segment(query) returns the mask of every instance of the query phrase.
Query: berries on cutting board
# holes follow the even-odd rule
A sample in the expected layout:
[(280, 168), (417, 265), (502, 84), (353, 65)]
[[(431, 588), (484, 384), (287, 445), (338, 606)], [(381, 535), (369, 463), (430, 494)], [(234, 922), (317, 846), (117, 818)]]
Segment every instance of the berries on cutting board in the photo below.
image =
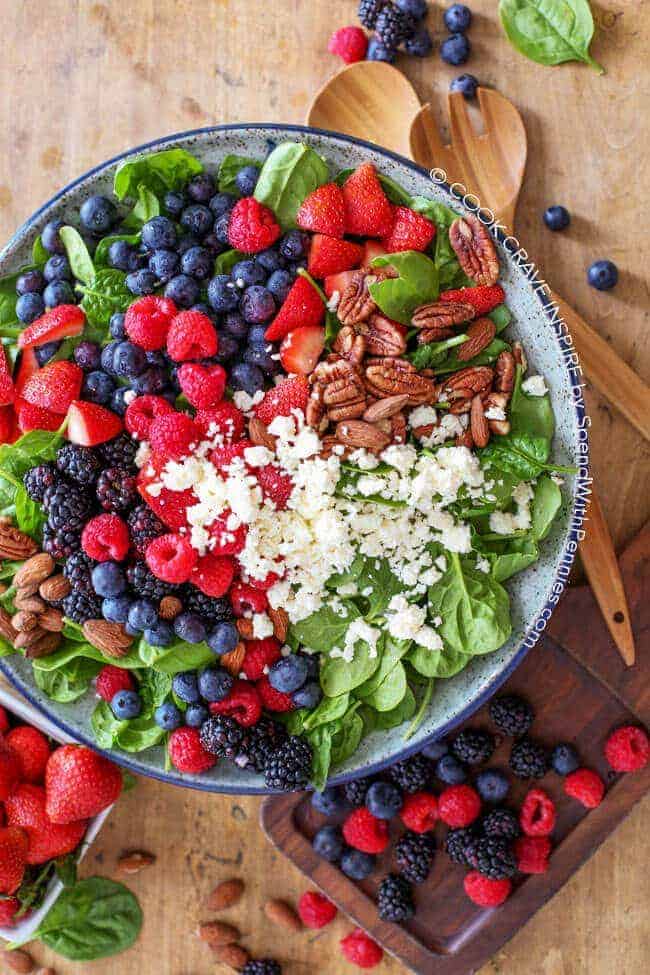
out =
[(440, 47), (440, 55), (443, 61), (451, 65), (458, 66), (464, 64), (469, 58), (471, 51), (471, 46), (469, 41), (465, 34), (459, 33), (455, 33), (443, 41)]
[(644, 729), (636, 726), (624, 726), (617, 729), (609, 736), (605, 745), (605, 756), (610, 766), (617, 772), (631, 772), (641, 770), (647, 765), (650, 754), (650, 741)]
[(338, 56), (347, 64), (351, 64), (365, 58), (368, 42), (367, 36), (362, 29), (356, 26), (349, 26), (336, 29), (328, 41), (328, 52)]
[(605, 259), (593, 262), (588, 270), (587, 278), (590, 285), (598, 290), (610, 290), (617, 284), (619, 276), (618, 268), (612, 261)]
[(547, 228), (552, 231), (560, 231), (569, 226), (571, 218), (568, 210), (563, 205), (551, 205), (544, 211), (543, 218), (544, 222)]

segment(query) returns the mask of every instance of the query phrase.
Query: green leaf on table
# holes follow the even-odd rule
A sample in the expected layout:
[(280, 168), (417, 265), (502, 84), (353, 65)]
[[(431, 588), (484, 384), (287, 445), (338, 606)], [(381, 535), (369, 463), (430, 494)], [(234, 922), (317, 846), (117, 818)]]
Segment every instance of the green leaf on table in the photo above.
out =
[(257, 200), (271, 209), (283, 229), (288, 229), (296, 226), (296, 216), (299, 206), (310, 193), (328, 180), (329, 174), (327, 163), (315, 150), (303, 143), (284, 142), (274, 148), (264, 162), (253, 194)]
[(227, 192), (237, 196), (241, 195), (236, 185), (235, 179), (239, 170), (247, 166), (254, 166), (259, 169), (261, 165), (259, 161), (246, 157), (233, 154), (228, 154), (223, 159), (220, 164), (218, 172), (218, 188), (219, 192)]
[(464, 655), (485, 654), (498, 649), (509, 638), (512, 628), (509, 597), (505, 589), (492, 577), (478, 570), (454, 552), (448, 552), (447, 557), (447, 568), (441, 579), (429, 588), (428, 595), (430, 617), (440, 616), (442, 621), (437, 631), (443, 639), (444, 646), (443, 659), (449, 652)]
[(504, 30), (511, 44), (522, 54), (532, 60), (543, 65), (556, 65), (564, 62), (577, 60), (588, 64), (600, 73), (604, 73), (604, 69), (590, 56), (589, 49), (594, 33), (594, 23), (589, 3), (585, 0), (499, 0), (499, 14)]
[(145, 154), (129, 158), (120, 163), (115, 173), (114, 182), (114, 192), (120, 201), (127, 197), (137, 198), (139, 185), (145, 186), (157, 196), (162, 196), (167, 191), (180, 189), (194, 176), (202, 172), (204, 167), (198, 159), (182, 148), (173, 148), (153, 153)]
[(74, 277), (84, 285), (90, 285), (95, 277), (95, 269), (93, 261), (85, 242), (78, 231), (73, 226), (62, 226), (58, 232), (65, 248), (67, 259)]
[(371, 284), (369, 290), (371, 295), (384, 314), (400, 323), (408, 325), (415, 309), (426, 302), (435, 300), (438, 295), (438, 272), (432, 260), (422, 253), (414, 251), (405, 251), (398, 253), (379, 256), (372, 260), (372, 267), (392, 266), (398, 273), (398, 277), (390, 278)]

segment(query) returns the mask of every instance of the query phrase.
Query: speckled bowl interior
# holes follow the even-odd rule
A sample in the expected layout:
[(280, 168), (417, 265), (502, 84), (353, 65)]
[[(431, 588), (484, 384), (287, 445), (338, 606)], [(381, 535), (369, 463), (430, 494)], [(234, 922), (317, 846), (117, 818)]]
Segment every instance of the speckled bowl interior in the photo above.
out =
[[(455, 678), (437, 681), (429, 710), (416, 735), (404, 744), (404, 727), (369, 735), (345, 766), (336, 770), (334, 781), (360, 776), (420, 749), (425, 741), (440, 737), (482, 705), (520, 662), (542, 632), (562, 590), (574, 555), (581, 518), (577, 498), (578, 477), (567, 476), (563, 487), (564, 505), (549, 538), (544, 542), (539, 562), (507, 583), (512, 602), (513, 634), (498, 652), (479, 657)], [(305, 140), (326, 158), (334, 172), (369, 160), (412, 193), (426, 195), (463, 210), (444, 185), (434, 184), (426, 171), (384, 149), (340, 135), (301, 127), (262, 125), (239, 125), (204, 129), (170, 136), (129, 151), (97, 167), (56, 194), (17, 231), (0, 256), (0, 273), (7, 274), (29, 260), (31, 243), (46, 222), (54, 218), (77, 221), (79, 205), (90, 193), (110, 193), (114, 172), (120, 160), (136, 152), (153, 151), (178, 145), (189, 149), (212, 171), (227, 152), (263, 159), (271, 141)], [(550, 391), (557, 424), (553, 456), (560, 464), (586, 467), (583, 402), (577, 378), (565, 360), (560, 328), (553, 321), (538, 290), (501, 242), (499, 246), (503, 286), (514, 319), (506, 334), (523, 340), (533, 372), (543, 374)], [(157, 747), (136, 755), (114, 752), (110, 757), (131, 770), (180, 785), (216, 792), (265, 792), (261, 777), (222, 763), (205, 775), (191, 776), (165, 770), (163, 748)], [(91, 694), (72, 704), (52, 703), (34, 684), (30, 663), (17, 655), (2, 659), (0, 666), (10, 681), (69, 735), (93, 746), (89, 720), (96, 701)]]

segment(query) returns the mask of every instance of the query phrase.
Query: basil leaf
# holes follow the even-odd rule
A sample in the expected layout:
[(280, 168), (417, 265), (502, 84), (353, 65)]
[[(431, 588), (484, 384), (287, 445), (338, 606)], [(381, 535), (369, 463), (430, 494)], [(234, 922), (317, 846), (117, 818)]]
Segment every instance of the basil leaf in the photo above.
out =
[(425, 303), (436, 299), (438, 295), (438, 273), (433, 261), (424, 254), (414, 251), (404, 251), (399, 253), (380, 256), (372, 260), (372, 267), (392, 266), (398, 273), (398, 278), (390, 278), (370, 285), (369, 291), (375, 301), (387, 316), (406, 325), (410, 324), (411, 317), (416, 308)]
[(117, 269), (101, 268), (96, 273), (94, 278), (90, 284), (77, 285), (77, 290), (83, 294), (81, 305), (90, 324), (98, 328), (107, 326), (112, 315), (116, 312), (125, 312), (134, 297), (125, 285), (126, 275)]
[(70, 267), (75, 278), (83, 284), (90, 285), (95, 276), (94, 264), (84, 240), (76, 229), (70, 226), (60, 227), (59, 235), (64, 245)]
[(164, 195), (165, 191), (180, 189), (194, 176), (202, 172), (204, 167), (198, 159), (182, 148), (173, 148), (158, 152), (134, 157), (121, 162), (115, 173), (114, 182), (114, 194), (121, 200), (127, 197), (137, 197), (139, 186), (144, 186), (157, 195)]
[(259, 161), (246, 157), (233, 154), (228, 154), (222, 159), (218, 173), (218, 188), (219, 192), (227, 192), (237, 196), (241, 196), (237, 188), (235, 180), (237, 174), (239, 170), (247, 166), (256, 166), (259, 170), (260, 166)]
[(257, 200), (271, 209), (283, 229), (295, 227), (297, 210), (306, 197), (319, 186), (327, 182), (329, 175), (327, 163), (314, 149), (302, 143), (285, 142), (279, 145), (269, 154), (262, 167), (255, 190), (254, 195)]
[(535, 62), (545, 65), (554, 65), (568, 61), (577, 60), (588, 64), (600, 73), (604, 73), (604, 69), (590, 55), (589, 48), (594, 32), (594, 24), (588, 0), (499, 0), (499, 14), (503, 28), (511, 44), (522, 54)]
[(133, 246), (137, 246), (141, 240), (141, 234), (138, 232), (131, 234), (118, 234), (105, 237), (100, 240), (95, 251), (94, 260), (95, 266), (98, 268), (108, 267), (108, 254), (111, 244), (117, 241), (124, 241)]
[(159, 216), (161, 211), (160, 203), (157, 196), (144, 184), (139, 184), (137, 191), (137, 201), (131, 211), (124, 220), (123, 225), (126, 229), (133, 230), (139, 230), (146, 222), (154, 217)]
[(447, 556), (447, 568), (442, 578), (429, 588), (429, 609), (431, 617), (440, 616), (442, 620), (438, 630), (445, 646), (442, 661), (448, 651), (463, 655), (485, 654), (498, 649), (508, 638), (512, 629), (509, 597), (504, 588), (490, 576), (461, 561), (458, 553), (450, 552)]

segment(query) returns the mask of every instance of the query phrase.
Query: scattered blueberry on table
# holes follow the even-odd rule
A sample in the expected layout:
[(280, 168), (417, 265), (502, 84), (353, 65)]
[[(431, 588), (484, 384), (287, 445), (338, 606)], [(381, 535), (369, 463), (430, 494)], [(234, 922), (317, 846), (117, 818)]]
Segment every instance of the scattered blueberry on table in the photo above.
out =
[(612, 289), (617, 284), (619, 275), (617, 266), (610, 260), (604, 259), (595, 261), (589, 268), (587, 276), (589, 284), (598, 290), (604, 291)]
[(545, 210), (543, 216), (544, 223), (549, 230), (554, 231), (560, 231), (569, 226), (571, 220), (569, 211), (563, 205), (552, 205)]

